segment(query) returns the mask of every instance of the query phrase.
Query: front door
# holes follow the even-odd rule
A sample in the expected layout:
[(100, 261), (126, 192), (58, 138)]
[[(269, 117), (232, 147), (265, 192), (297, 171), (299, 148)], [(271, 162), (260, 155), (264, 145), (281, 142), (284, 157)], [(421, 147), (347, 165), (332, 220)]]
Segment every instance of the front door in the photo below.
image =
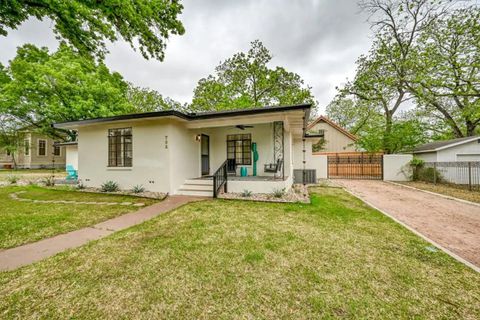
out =
[(209, 175), (210, 171), (209, 146), (209, 136), (207, 135), (202, 134), (201, 137), (201, 174), (204, 175)]

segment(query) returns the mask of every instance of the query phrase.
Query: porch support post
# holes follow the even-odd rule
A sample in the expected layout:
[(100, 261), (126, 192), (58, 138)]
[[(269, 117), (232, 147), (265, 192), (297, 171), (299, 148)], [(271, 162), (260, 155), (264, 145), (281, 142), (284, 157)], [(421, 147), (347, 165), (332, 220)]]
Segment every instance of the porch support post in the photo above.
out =
[[(275, 121), (273, 124), (274, 133), (273, 131), (274, 146), (274, 160), (276, 164), (280, 159), (282, 162), (282, 180), (284, 180), (285, 176), (285, 172), (284, 167), (285, 169), (284, 156), (284, 125), (283, 121)], [(274, 177), (278, 176), (275, 172)]]

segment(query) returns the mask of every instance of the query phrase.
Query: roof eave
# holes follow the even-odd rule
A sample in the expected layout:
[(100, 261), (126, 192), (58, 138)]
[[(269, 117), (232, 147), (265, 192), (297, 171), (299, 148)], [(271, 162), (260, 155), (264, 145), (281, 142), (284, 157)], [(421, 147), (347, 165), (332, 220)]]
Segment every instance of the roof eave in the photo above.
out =
[(90, 119), (52, 124), (52, 128), (63, 129), (74, 129), (82, 126), (96, 124), (112, 122), (144, 119), (161, 118), (169, 116), (173, 116), (185, 120), (189, 121), (210, 119), (217, 118), (224, 118), (249, 115), (291, 111), (302, 110), (306, 113), (306, 117), (308, 117), (312, 104), (302, 104), (298, 105), (284, 106), (272, 107), (268, 107), (253, 109), (234, 110), (206, 113), (183, 113), (175, 110), (171, 110), (155, 112), (124, 115)]

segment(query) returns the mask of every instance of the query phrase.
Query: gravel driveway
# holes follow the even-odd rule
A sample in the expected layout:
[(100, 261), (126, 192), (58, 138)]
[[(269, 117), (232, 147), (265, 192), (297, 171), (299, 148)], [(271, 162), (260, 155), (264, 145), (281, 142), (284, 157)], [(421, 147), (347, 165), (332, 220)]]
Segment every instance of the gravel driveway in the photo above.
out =
[(406, 224), (461, 257), (480, 268), (480, 206), (472, 205), (434, 195), (404, 187), (380, 181), (354, 180), (335, 180), (336, 183), (344, 187), (361, 198)]

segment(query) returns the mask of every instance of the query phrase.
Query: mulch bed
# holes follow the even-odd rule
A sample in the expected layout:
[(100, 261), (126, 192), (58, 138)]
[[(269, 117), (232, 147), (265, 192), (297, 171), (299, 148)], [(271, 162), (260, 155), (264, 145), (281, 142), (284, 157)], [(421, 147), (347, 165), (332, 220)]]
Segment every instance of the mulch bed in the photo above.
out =
[(255, 201), (265, 202), (288, 203), (310, 203), (310, 200), (308, 192), (308, 187), (299, 184), (295, 184), (291, 189), (287, 191), (281, 196), (277, 196), (271, 193), (259, 193), (255, 194), (247, 195), (243, 193), (224, 193), (219, 195), (219, 198), (224, 199), (238, 200)]

